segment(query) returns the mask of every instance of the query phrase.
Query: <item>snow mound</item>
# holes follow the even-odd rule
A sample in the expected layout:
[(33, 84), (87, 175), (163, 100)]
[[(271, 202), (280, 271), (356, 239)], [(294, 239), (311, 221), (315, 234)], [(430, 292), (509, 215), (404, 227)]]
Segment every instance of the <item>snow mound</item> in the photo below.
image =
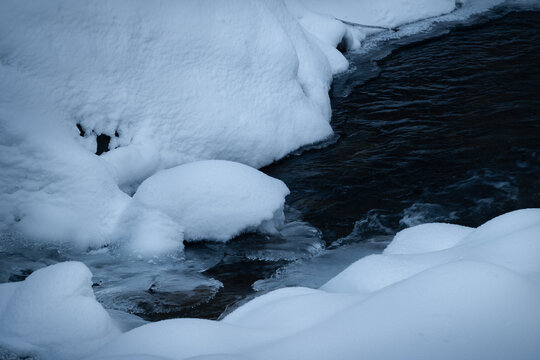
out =
[(143, 182), (132, 199), (138, 206), (157, 210), (184, 228), (184, 240), (205, 240), (226, 241), (245, 231), (259, 230), (265, 232), (276, 232), (276, 226), (280, 226), (284, 220), (283, 209), (285, 198), (290, 192), (282, 181), (272, 178), (257, 170), (242, 164), (221, 160), (209, 160), (190, 163), (159, 172)]
[[(528, 276), (534, 281), (540, 282), (540, 240), (540, 209), (524, 209), (502, 215), (489, 221), (476, 229), (472, 229), (448, 224), (427, 224), (406, 229), (396, 235), (397, 245), (390, 244), (382, 255), (372, 255), (359, 260), (327, 283), (321, 287), (328, 292), (371, 292), (385, 287), (435, 266), (460, 260), (480, 261), (503, 266), (518, 273)], [(432, 251), (426, 253), (426, 248)]]
[(540, 311), (537, 306), (540, 299), (540, 209), (526, 209), (502, 215), (475, 229), (446, 224), (426, 224), (405, 230), (396, 236), (397, 243), (381, 255), (362, 258), (318, 290), (298, 287), (280, 289), (261, 296), (245, 304), (220, 321), (189, 319), (170, 320), (142, 326), (124, 334), (103, 347), (92, 359), (129, 354), (149, 354), (174, 359), (197, 358), (208, 359), (359, 359), (454, 359), (458, 358), (534, 360), (540, 357)]
[[(255, 167), (264, 166), (301, 147), (331, 137), (329, 89), (332, 75), (347, 69), (348, 61), (337, 49), (357, 49), (368, 34), (382, 30), (351, 25), (340, 20), (383, 27), (389, 27), (450, 12), (456, 5), (452, 0), (333, 1), (311, 0), (217, 1), (207, 0), (149, 3), (143, 0), (51, 1), (4, 0), (0, 5), (0, 120), (0, 232), (13, 234), (15, 239), (74, 246), (83, 249), (114, 243), (125, 234), (118, 227), (125, 223), (125, 210), (133, 208), (129, 197), (144, 180), (161, 170), (196, 161), (214, 159), (235, 161)], [(161, 213), (146, 214), (157, 220), (138, 225), (135, 247), (152, 252), (154, 245), (144, 241), (147, 235), (157, 231), (156, 247), (179, 248), (182, 229)], [(468, 0), (462, 5), (471, 13), (498, 4), (501, 0)]]
[(536, 359), (540, 354), (539, 346), (540, 313), (535, 304), (540, 298), (540, 287), (518, 275), (501, 267), (484, 263), (458, 261), (433, 268), (373, 294), (363, 301), (361, 296), (356, 304), (321, 322), (291, 336), (285, 337), (260, 349), (248, 350), (248, 354), (256, 359), (356, 359), (360, 358), (375, 359), (449, 359), (464, 358), (487, 359)]
[[(198, 1), (164, 2), (157, 6), (144, 1), (77, 1), (55, 0), (51, 1), (2, 1), (1, 33), (2, 68), (14, 69), (28, 78), (30, 85), (42, 88), (51, 104), (62, 113), (56, 121), (65, 121), (82, 128), (84, 136), (78, 140), (80, 145), (95, 153), (97, 136), (103, 134), (110, 137), (109, 148), (133, 148), (108, 159), (121, 180), (135, 180), (125, 174), (142, 175), (157, 165), (167, 168), (190, 161), (205, 159), (228, 159), (258, 167), (268, 164), (301, 146), (323, 139), (333, 133), (329, 125), (330, 110), (327, 92), (332, 76), (327, 59), (318, 47), (307, 38), (302, 28), (280, 1)], [(157, 158), (128, 165), (119, 161), (129, 156), (128, 151), (138, 153), (140, 147), (157, 153)]]
[[(15, 70), (3, 65), (0, 68), (0, 83), (3, 89), (10, 89), (0, 93), (0, 169), (0, 232), (4, 234), (14, 232), (19, 237), (39, 243), (51, 243), (57, 245), (67, 244), (83, 249), (89, 246), (100, 246), (111, 241), (111, 231), (114, 227), (116, 218), (122, 213), (129, 200), (129, 196), (120, 191), (101, 159), (90, 153), (80, 146), (72, 135), (73, 129), (67, 125), (52, 120), (60, 115), (50, 105), (40, 100), (42, 96), (41, 90), (27, 87)], [(0, 9), (0, 16), (4, 15)]]
[[(281, 1), (187, 1), (151, 3), (141, 0), (53, 1), (7, 0), (0, 3), (0, 126), (0, 232), (13, 232), (27, 240), (96, 247), (114, 242), (119, 217), (131, 201), (119, 188), (131, 195), (140, 183), (159, 170), (198, 160), (227, 159), (258, 167), (271, 163), (300, 147), (331, 136), (329, 89), (332, 77), (332, 68), (317, 39), (305, 30)], [(166, 233), (179, 232), (171, 227)], [(108, 150), (100, 156), (94, 154)]]
[(77, 262), (64, 262), (41, 269), (33, 273), (24, 282), (0, 284), (0, 346), (25, 355), (38, 355), (46, 359), (73, 359), (89, 354), (105, 344), (111, 337), (119, 334), (119, 330), (114, 325), (106, 310), (96, 301), (92, 290), (91, 273), (84, 264)]

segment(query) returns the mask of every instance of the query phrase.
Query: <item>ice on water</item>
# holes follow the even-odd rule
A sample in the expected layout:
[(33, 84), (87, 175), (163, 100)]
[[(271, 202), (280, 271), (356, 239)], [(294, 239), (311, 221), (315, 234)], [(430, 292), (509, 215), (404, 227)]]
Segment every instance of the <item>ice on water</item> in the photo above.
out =
[[(443, 21), (461, 21), (503, 2), (498, 0), (469, 0), (457, 2), (446, 0), (337, 1), (299, 0), (158, 2), (137, 1), (6, 1), (0, 3), (0, 168), (0, 279), (0, 347), (9, 353), (53, 359), (97, 358), (104, 359), (259, 359), (398, 358), (540, 358), (540, 325), (539, 210), (531, 209), (503, 215), (475, 229), (446, 224), (424, 224), (400, 232), (383, 254), (364, 257), (341, 272), (338, 263), (346, 257), (362, 257), (366, 249), (345, 242), (326, 252), (320, 233), (301, 219), (287, 219), (285, 184), (256, 170), (298, 149), (331, 138), (329, 89), (333, 75), (346, 70), (349, 62), (336, 48), (365, 51), (386, 40), (426, 31)], [(267, 261), (298, 260), (271, 279), (254, 284), (262, 290), (305, 283), (317, 288), (324, 278), (337, 274), (318, 290), (295, 286), (267, 293), (233, 311), (221, 321), (178, 319), (149, 324), (127, 313), (163, 313), (215, 297), (223, 283), (204, 273), (232, 253), (240, 257)], [(228, 245), (213, 242), (213, 253), (182, 246), (184, 240), (233, 241)], [(422, 222), (411, 208), (402, 225), (406, 226)], [(97, 156), (97, 141), (105, 138), (108, 152)], [(314, 277), (295, 276), (296, 266)], [(228, 219), (229, 205), (239, 212)]]

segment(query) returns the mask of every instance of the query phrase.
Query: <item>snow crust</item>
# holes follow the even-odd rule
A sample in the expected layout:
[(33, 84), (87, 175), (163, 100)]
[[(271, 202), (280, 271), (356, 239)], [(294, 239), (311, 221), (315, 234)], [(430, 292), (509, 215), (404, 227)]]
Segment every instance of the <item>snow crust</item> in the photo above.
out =
[(319, 13), (330, 15), (338, 19), (357, 24), (390, 28), (419, 20), (442, 15), (450, 12), (455, 9), (456, 5), (454, 0), (389, 0), (381, 1), (359, 0), (336, 0), (332, 1), (318, 0), (299, 0), (308, 8)]
[(220, 321), (189, 319), (168, 320), (139, 327), (118, 337), (101, 349), (92, 359), (105, 358), (129, 354), (150, 354), (171, 359), (201, 358), (218, 359), (356, 359), (360, 356), (371, 359), (454, 359), (458, 358), (535, 359), (540, 355), (540, 311), (537, 305), (540, 300), (540, 209), (525, 209), (502, 215), (475, 229), (446, 224), (426, 224), (407, 229), (395, 235), (397, 243), (382, 254), (363, 257), (318, 290), (298, 287), (280, 289), (259, 297), (242, 306)]

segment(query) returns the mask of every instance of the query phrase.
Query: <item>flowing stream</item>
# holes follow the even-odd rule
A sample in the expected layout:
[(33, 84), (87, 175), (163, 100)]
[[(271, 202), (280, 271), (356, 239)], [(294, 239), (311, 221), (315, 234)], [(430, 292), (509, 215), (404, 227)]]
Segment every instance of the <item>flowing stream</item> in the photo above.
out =
[(507, 9), (498, 9), (464, 24), (445, 24), (419, 35), (387, 41), (371, 50), (348, 54), (353, 69), (335, 79), (332, 91), (333, 125), (337, 136), (325, 144), (292, 155), (264, 169), (266, 173), (284, 181), (291, 190), (287, 203), (287, 224), (279, 236), (244, 235), (226, 244), (208, 243), (187, 244), (183, 257), (144, 262), (137, 259), (119, 260), (105, 248), (80, 255), (57, 249), (18, 248), (4, 251), (1, 255), (0, 281), (20, 281), (36, 269), (59, 261), (78, 260), (85, 262), (94, 273), (94, 290), (98, 299), (108, 308), (130, 312), (151, 320), (182, 316), (189, 317), (217, 318), (224, 312), (260, 292), (291, 285), (319, 286), (360, 257), (381, 252), (395, 233), (403, 228), (427, 222), (449, 222), (476, 227), (493, 217), (515, 209), (540, 206), (540, 13), (533, 11), (512, 12)]

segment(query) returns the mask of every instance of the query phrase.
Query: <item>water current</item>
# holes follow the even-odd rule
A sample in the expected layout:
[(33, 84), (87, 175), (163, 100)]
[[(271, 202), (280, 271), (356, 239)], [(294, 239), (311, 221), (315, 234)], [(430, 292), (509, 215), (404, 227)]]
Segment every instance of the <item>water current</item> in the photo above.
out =
[(540, 13), (533, 11), (512, 12), (507, 9), (499, 9), (465, 23), (443, 24), (415, 36), (389, 40), (371, 49), (348, 54), (352, 70), (335, 78), (331, 93), (333, 113), (332, 125), (337, 135), (329, 142), (292, 155), (264, 169), (266, 173), (284, 181), (292, 191), (287, 200), (287, 224), (279, 236), (244, 235), (226, 244), (207, 243), (187, 244), (183, 256), (148, 262), (133, 259), (120, 261), (105, 248), (82, 254), (74, 254), (55, 249), (24, 248), (1, 253), (0, 276), (1, 282), (22, 280), (36, 268), (68, 259), (84, 261), (94, 273), (94, 290), (98, 299), (108, 308), (134, 313), (150, 321), (178, 316), (214, 318), (256, 294), (282, 286), (295, 285), (318, 286), (362, 256), (380, 252), (398, 230), (421, 223), (438, 221), (477, 226), (493, 217), (515, 209), (540, 206)]

